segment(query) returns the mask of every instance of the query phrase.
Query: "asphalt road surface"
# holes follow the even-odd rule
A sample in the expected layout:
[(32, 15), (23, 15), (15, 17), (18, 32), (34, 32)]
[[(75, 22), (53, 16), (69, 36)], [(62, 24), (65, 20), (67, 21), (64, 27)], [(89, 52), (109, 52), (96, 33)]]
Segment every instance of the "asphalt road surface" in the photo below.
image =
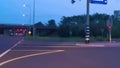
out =
[(0, 54), (7, 50), (8, 49), (12, 47), (19, 41), (23, 38), (22, 37), (18, 37), (10, 36), (0, 36)]
[[(87, 47), (77, 46), (73, 44), (72, 45), (63, 43), (62, 44), (58, 43), (59, 44), (55, 43), (53, 46), (53, 43), (40, 43), (34, 42), (24, 41), (22, 42), (12, 49), (7, 54), (0, 58), (0, 68), (120, 68), (120, 47)], [(95, 45), (97, 45), (96, 43)]]

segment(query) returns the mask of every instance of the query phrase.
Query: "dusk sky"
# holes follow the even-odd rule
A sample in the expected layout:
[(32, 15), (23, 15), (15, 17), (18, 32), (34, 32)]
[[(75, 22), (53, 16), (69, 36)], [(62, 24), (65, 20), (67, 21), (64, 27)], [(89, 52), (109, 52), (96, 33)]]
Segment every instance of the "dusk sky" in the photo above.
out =
[[(62, 17), (62, 16), (66, 16), (81, 15), (86, 14), (86, 0), (76, 0), (76, 3), (75, 4), (71, 4), (71, 0), (35, 0), (36, 2), (36, 11), (35, 20), (36, 22), (40, 21), (44, 23), (48, 23), (46, 22), (51, 19), (55, 19), (58, 24)], [(32, 16), (33, 0), (0, 0), (0, 24), (31, 24), (30, 21), (30, 14), (32, 18)], [(120, 0), (108, 0), (108, 4), (107, 5), (95, 4), (90, 4), (90, 14), (99, 13), (105, 13), (111, 15), (114, 13), (114, 10), (120, 10)], [(21, 6), (25, 3), (27, 6), (25, 7)], [(27, 16), (22, 16), (24, 14)], [(31, 11), (31, 15), (30, 13)], [(31, 21), (32, 23), (32, 20)]]

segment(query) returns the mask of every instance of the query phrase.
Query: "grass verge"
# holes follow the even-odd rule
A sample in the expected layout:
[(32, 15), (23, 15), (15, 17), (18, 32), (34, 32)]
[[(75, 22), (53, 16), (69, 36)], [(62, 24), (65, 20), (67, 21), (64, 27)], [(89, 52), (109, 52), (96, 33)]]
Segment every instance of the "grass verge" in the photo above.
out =
[(26, 36), (25, 39), (28, 40), (36, 41), (47, 42), (84, 42), (84, 38), (74, 37), (64, 37), (66, 38), (60, 37), (40, 37), (34, 36), (36, 37)]

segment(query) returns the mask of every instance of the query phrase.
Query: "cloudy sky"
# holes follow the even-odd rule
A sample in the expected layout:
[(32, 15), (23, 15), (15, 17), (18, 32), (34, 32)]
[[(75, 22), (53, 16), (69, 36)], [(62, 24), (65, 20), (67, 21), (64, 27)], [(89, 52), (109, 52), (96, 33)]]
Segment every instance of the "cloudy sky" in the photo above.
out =
[[(45, 23), (47, 23), (47, 21), (51, 19), (55, 19), (57, 23), (58, 22), (61, 20), (62, 16), (66, 16), (81, 15), (86, 14), (86, 0), (76, 0), (76, 3), (75, 4), (71, 4), (71, 0), (34, 0), (36, 1), (35, 20), (36, 22), (41, 21)], [(33, 4), (33, 0), (0, 0), (0, 23), (5, 24), (26, 24), (32, 24), (32, 20), (31, 21), (31, 23), (30, 22), (30, 17), (31, 15), (31, 20), (32, 18), (32, 12)], [(108, 4), (107, 5), (95, 4), (90, 4), (90, 14), (99, 13), (105, 13), (111, 15), (114, 13), (114, 10), (120, 10), (120, 0), (108, 0)], [(21, 6), (24, 4), (26, 4), (26, 7)], [(25, 14), (25, 16), (22, 15)]]

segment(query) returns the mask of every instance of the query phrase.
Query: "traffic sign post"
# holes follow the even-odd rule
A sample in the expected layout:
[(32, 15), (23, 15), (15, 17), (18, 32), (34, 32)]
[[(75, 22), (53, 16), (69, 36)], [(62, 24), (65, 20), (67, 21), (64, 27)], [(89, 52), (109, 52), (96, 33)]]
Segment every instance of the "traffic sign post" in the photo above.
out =
[(112, 33), (111, 35), (112, 28), (112, 24), (113, 22), (111, 17), (107, 22), (107, 26), (109, 31), (109, 41), (111, 44), (112, 40)]
[(91, 0), (87, 0), (87, 7), (86, 11), (87, 9), (86, 14), (86, 21), (85, 34), (85, 43), (88, 44), (90, 43), (90, 33), (89, 20), (89, 9), (90, 3), (89, 5), (90, 1)]
[(86, 21), (85, 34), (85, 43), (88, 44), (89, 44), (90, 40), (90, 32), (89, 19), (89, 15), (90, 3), (97, 4), (107, 4), (107, 0), (87, 0), (87, 8), (86, 15), (86, 19), (87, 23)]
[[(89, 44), (90, 40), (90, 32), (89, 19), (89, 15), (90, 3), (97, 4), (107, 4), (107, 0), (87, 0), (87, 5), (86, 9), (87, 7), (86, 12), (86, 21), (85, 34), (85, 43), (88, 44)], [(72, 4), (75, 3), (75, 0), (72, 0), (71, 2)]]

